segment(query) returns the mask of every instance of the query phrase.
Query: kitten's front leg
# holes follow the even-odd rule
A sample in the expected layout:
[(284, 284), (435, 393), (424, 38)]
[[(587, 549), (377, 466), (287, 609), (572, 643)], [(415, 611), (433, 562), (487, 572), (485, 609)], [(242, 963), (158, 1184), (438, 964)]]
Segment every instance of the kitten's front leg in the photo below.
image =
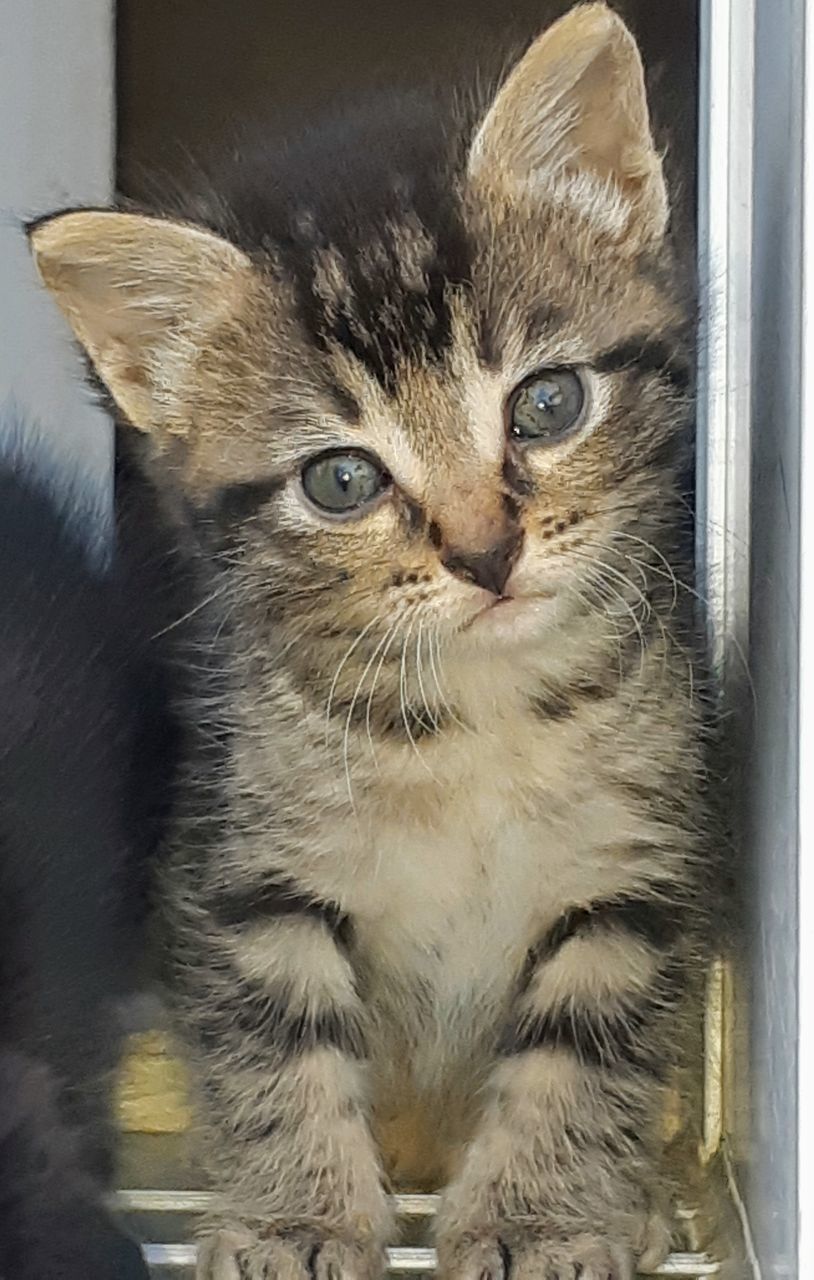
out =
[(531, 957), (528, 972), (499, 1043), (486, 1111), (459, 1178), (447, 1193), (440, 1220), (439, 1255), (445, 1280), (522, 1280), (631, 1280), (636, 1256), (648, 1267), (658, 1264), (669, 1250), (670, 1232), (659, 1206), (654, 1155), (665, 1069), (678, 1033), (673, 1023), (683, 984), (678, 956), (675, 917), (655, 893), (568, 913)]
[(197, 1275), (202, 1280), (371, 1280), (384, 1271), (384, 1246), (392, 1220), (367, 1119), (363, 1012), (354, 984), (352, 968), (338, 935), (335, 908), (316, 903), (289, 883), (265, 883), (229, 899), (222, 895), (198, 917), (197, 932), (182, 928), (179, 973), (183, 1019), (198, 1080), (217, 1204), (200, 1247)]

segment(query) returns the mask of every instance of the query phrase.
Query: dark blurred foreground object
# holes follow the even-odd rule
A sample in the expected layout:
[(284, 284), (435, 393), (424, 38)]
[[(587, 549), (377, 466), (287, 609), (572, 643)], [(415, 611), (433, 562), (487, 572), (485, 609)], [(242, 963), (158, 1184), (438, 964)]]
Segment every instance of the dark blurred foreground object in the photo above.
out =
[[(168, 671), (152, 638), (169, 625), (176, 602), (176, 555), (164, 539), (150, 493), (122, 461), (119, 467), (118, 552), (106, 571), (94, 569), (75, 530), (76, 513), (61, 507), (19, 462), (0, 460), (0, 1280), (142, 1280), (147, 1274), (138, 1246), (122, 1233), (102, 1205), (111, 1170), (108, 1079), (118, 1051), (117, 1003), (134, 985), (144, 929), (149, 864), (170, 800), (178, 733), (168, 708)], [(0, 422), (0, 438), (7, 439), (13, 424)]]

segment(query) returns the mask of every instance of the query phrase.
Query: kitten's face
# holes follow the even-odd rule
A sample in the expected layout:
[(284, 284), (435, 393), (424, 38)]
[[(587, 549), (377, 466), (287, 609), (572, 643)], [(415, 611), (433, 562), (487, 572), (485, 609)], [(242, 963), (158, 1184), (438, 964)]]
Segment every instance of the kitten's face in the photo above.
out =
[(552, 629), (596, 592), (595, 561), (633, 524), (652, 537), (664, 515), (664, 467), (682, 413), (687, 372), (681, 361), (681, 312), (666, 293), (655, 260), (627, 256), (576, 209), (493, 197), (473, 186), (461, 196), (459, 236), (469, 255), (466, 279), (445, 280), (442, 263), (452, 255), (411, 212), (352, 251), (314, 245), (308, 233), (297, 247), (294, 271), (282, 256), (272, 282), (257, 284), (250, 323), (227, 344), (241, 359), (213, 350), (190, 407), (202, 431), (209, 417), (211, 442), (250, 435), (253, 479), (270, 481), (248, 518), (242, 514), (237, 540), (258, 593), (273, 592), (278, 619), (300, 625), (306, 608), (314, 626), (353, 635), (368, 625), (372, 641), (400, 624), (469, 646), (547, 643)]
[[(649, 564), (675, 523), (676, 486), (686, 450), (686, 318), (671, 282), (661, 170), (649, 133), (639, 60), (625, 27), (600, 4), (577, 9), (537, 42), (511, 75), (480, 126), (458, 151), (438, 147), (415, 173), (380, 154), (370, 157), (374, 195), (356, 195), (354, 175), (340, 173), (331, 211), (314, 181), (320, 157), (302, 159), (311, 181), (252, 206), (249, 232), (237, 204), (231, 217), (248, 252), (180, 225), (118, 215), (68, 215), (34, 233), (41, 267), (119, 403), (137, 424), (152, 429), (177, 467), (205, 528), (227, 551), (255, 625), (288, 652), (302, 648), (311, 670), (334, 671), (337, 653), (357, 649), (350, 673), (426, 642), (460, 654), (530, 652), (552, 645), (554, 631), (593, 610), (605, 620), (636, 612), (636, 562)], [(74, 226), (57, 246), (60, 223), (83, 217), (97, 220), (88, 244), (116, 220), (102, 284), (98, 248), (82, 250)], [(110, 297), (127, 302), (118, 325), (109, 321)]]

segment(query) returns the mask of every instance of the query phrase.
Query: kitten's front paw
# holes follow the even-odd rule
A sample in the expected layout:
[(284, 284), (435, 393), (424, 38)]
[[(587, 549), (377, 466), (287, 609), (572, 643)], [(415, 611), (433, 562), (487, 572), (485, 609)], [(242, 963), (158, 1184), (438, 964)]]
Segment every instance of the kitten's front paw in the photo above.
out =
[(486, 1236), (463, 1235), (457, 1241), (443, 1242), (438, 1246), (442, 1280), (633, 1280), (634, 1271), (631, 1251), (610, 1242), (583, 1234), (566, 1241), (557, 1241), (533, 1229), (507, 1225), (506, 1229)]
[(315, 1232), (299, 1231), (262, 1238), (245, 1230), (219, 1230), (200, 1244), (195, 1280), (380, 1280), (385, 1268), (385, 1255), (381, 1249), (331, 1237), (321, 1237)]

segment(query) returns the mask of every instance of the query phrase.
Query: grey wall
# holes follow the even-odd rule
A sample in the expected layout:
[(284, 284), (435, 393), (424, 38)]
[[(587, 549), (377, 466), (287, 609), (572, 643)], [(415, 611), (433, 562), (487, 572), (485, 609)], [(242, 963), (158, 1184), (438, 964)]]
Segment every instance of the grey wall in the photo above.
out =
[(66, 205), (110, 199), (114, 160), (113, 31), (112, 0), (0, 0), (0, 415), (0, 451), (9, 448), (9, 426), (14, 405), (40, 427), (45, 447), (65, 466), (78, 467), (87, 485), (109, 487), (111, 445), (108, 423), (83, 386), (81, 365), (53, 304), (39, 287), (22, 230), (22, 221)]

